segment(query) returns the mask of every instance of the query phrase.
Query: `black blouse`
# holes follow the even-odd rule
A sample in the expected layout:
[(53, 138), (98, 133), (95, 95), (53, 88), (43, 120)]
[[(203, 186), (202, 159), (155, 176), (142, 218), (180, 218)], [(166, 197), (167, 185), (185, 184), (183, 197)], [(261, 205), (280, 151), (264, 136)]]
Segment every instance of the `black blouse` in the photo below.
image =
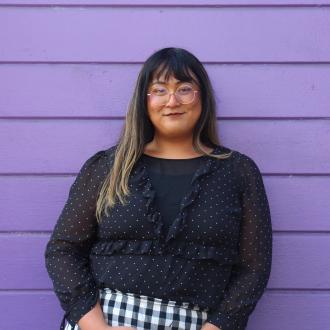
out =
[[(80, 318), (94, 307), (98, 298), (98, 289), (104, 287), (180, 302), (189, 302), (209, 310), (207, 321), (224, 330), (238, 330), (245, 329), (249, 317), (266, 288), (270, 274), (272, 259), (272, 228), (269, 206), (261, 174), (255, 162), (246, 155), (234, 150), (230, 158), (222, 160), (209, 156), (204, 156), (188, 160), (166, 160), (144, 155), (137, 161), (129, 178), (130, 194), (127, 205), (116, 204), (108, 216), (104, 215), (100, 224), (96, 222), (95, 213), (96, 201), (101, 186), (113, 162), (115, 146), (99, 151), (86, 160), (70, 189), (66, 203), (57, 221), (45, 251), (46, 266), (57, 296), (65, 313), (62, 323), (63, 329), (65, 317), (74, 326)], [(214, 150), (214, 154), (227, 153), (231, 149), (218, 145)]]
[(193, 175), (200, 165), (203, 160), (204, 156), (187, 159), (169, 159), (154, 157), (144, 154), (142, 154), (143, 160), (146, 164), (148, 173), (151, 180), (152, 184), (156, 191), (155, 198), (155, 203), (162, 217), (164, 232), (168, 231), (180, 209), (180, 203), (185, 194), (190, 188), (190, 183)]

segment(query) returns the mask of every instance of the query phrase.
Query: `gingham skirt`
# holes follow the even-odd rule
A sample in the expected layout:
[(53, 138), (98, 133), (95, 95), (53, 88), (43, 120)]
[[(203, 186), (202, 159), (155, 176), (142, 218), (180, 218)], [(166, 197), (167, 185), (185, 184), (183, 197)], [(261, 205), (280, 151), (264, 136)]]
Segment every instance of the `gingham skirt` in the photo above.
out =
[[(179, 303), (172, 300), (167, 300), (130, 293), (124, 293), (116, 289), (104, 288), (99, 290), (100, 303), (103, 310), (105, 321), (111, 326), (125, 326), (134, 328), (140, 330), (144, 330), (148, 329), (153, 330), (199, 330), (206, 321), (209, 309), (201, 308), (188, 302)], [(81, 330), (77, 323), (73, 328), (68, 322), (64, 330)]]

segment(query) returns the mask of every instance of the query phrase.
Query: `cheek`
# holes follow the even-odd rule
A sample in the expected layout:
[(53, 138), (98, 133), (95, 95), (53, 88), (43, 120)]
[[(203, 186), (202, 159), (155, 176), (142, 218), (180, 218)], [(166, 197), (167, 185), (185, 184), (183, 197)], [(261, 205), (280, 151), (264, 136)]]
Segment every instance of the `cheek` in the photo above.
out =
[(157, 121), (161, 118), (161, 107), (156, 107), (151, 104), (148, 104), (147, 110), (148, 114), (149, 117), (152, 122)]
[(201, 104), (199, 103), (190, 108), (188, 112), (190, 116), (194, 121), (198, 121), (198, 120), (200, 116), (202, 111)]

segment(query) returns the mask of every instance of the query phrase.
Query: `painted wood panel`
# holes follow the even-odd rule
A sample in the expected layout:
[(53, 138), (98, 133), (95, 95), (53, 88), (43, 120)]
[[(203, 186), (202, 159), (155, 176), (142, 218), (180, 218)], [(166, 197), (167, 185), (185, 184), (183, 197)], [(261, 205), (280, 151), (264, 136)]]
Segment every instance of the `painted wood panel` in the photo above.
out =
[[(47, 174), (66, 173), (74, 173), (86, 158), (98, 150), (107, 148), (114, 144), (122, 126), (122, 120), (104, 120), (100, 119), (92, 120), (44, 120), (40, 119), (22, 120), (8, 120), (0, 120), (0, 141), (7, 141), (0, 144), (0, 153), (2, 157), (0, 164), (0, 173), (7, 174), (20, 174), (43, 173)], [(326, 142), (330, 140), (330, 120), (226, 120), (218, 121), (218, 131), (223, 144), (246, 154), (253, 158), (265, 174), (330, 174), (330, 157), (329, 148)]]
[[(330, 248), (330, 241), (327, 234), (278, 233), (274, 233), (272, 271), (270, 279), (267, 287), (271, 289), (330, 289), (330, 278), (328, 275), (330, 271), (330, 267), (329, 258), (327, 252)], [(0, 270), (0, 289), (4, 290), (13, 289), (50, 289), (52, 286), (45, 269), (44, 252), (47, 241), (50, 234), (24, 233), (19, 234), (1, 234), (0, 247), (0, 259), (3, 266)]]
[[(2, 206), (2, 216), (0, 220), (0, 229), (5, 232), (44, 231), (50, 231), (64, 206), (70, 187), (74, 180), (76, 173), (72, 175), (44, 175), (0, 176), (0, 202)], [(330, 231), (329, 210), (330, 176), (322, 176), (262, 175), (269, 200), (272, 218), (273, 232), (287, 232)]]
[[(102, 117), (103, 118), (124, 117), (141, 64), (1, 64), (0, 69), (0, 86), (2, 86), (2, 98), (0, 95), (0, 115), (3, 119), (7, 117), (78, 118)], [(329, 91), (330, 81), (330, 64), (315, 65), (311, 64), (251, 64), (247, 65), (239, 64), (226, 65), (222, 64), (206, 64), (205, 67), (209, 74), (215, 93), (217, 104), (217, 117), (222, 118), (253, 118), (257, 117), (268, 118), (314, 118), (330, 116), (330, 95)]]
[[(11, 7), (2, 7), (0, 11), (0, 38), (2, 45), (0, 62), (106, 62), (131, 63), (142, 62), (154, 51), (162, 47), (178, 45), (192, 51), (202, 62), (226, 62), (230, 63), (241, 62), (330, 62), (330, 44), (328, 40), (330, 29), (330, 7), (302, 8), (271, 8), (267, 7), (257, 8), (187, 8), (180, 10), (173, 8), (156, 8), (152, 7), (142, 8), (101, 8), (43, 7), (39, 8), (31, 7), (21, 10)], [(130, 22), (128, 29), (124, 22)], [(185, 22), (184, 28), (180, 25)]]
[(51, 290), (51, 282), (46, 272), (43, 255), (46, 242), (64, 204), (71, 184), (84, 160), (98, 150), (107, 148), (114, 143), (119, 133), (138, 71), (142, 63), (154, 51), (165, 46), (179, 46), (192, 51), (205, 65), (214, 86), (218, 105), (218, 126), (222, 143), (252, 157), (261, 169), (270, 202), (274, 235), (273, 266), (267, 290), (250, 319), (248, 330), (321, 330), (330, 329), (329, 228), (330, 158), (329, 154), (330, 128), (330, 68), (330, 0), (234, 0), (230, 1), (202, 0), (95, 0), (29, 0), (0, 1), (0, 262), (0, 310), (7, 312), (1, 314), (0, 329), (58, 329), (63, 314), (58, 301)]
[[(251, 317), (248, 325), (247, 330), (254, 330), (258, 329), (267, 330), (289, 329), (310, 330), (326, 330), (329, 324), (330, 294), (328, 293), (308, 291), (296, 291), (294, 292), (266, 292), (257, 305), (255, 311)], [(6, 291), (0, 293), (0, 309), (8, 312), (2, 314), (2, 325), (3, 329), (37, 329), (58, 330), (62, 316), (62, 311), (53, 293), (46, 291), (36, 291), (34, 292), (26, 291), (20, 292)]]
[(97, 5), (112, 6), (164, 6), (162, 5), (179, 7), (182, 6), (200, 6), (204, 7), (211, 6), (240, 6), (238, 7), (247, 6), (286, 6), (290, 5), (301, 6), (313, 6), (328, 5), (330, 4), (329, 0), (256, 0), (229, 0), (225, 1), (217, 0), (159, 0), (156, 1), (152, 0), (99, 0), (95, 1), (87, 0), (72, 0), (68, 1), (60, 0), (10, 0), (12, 1), (4, 0), (0, 0), (0, 4), (7, 5), (46, 5), (50, 6), (56, 4), (71, 6), (74, 5), (80, 5), (97, 6)]

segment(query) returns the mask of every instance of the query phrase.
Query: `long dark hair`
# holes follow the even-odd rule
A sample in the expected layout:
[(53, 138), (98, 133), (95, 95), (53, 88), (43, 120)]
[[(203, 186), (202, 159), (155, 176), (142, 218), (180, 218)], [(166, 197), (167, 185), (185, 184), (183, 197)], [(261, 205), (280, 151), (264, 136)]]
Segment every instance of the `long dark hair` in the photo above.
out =
[(147, 107), (147, 90), (152, 79), (159, 78), (163, 73), (166, 81), (171, 75), (180, 81), (189, 82), (193, 81), (198, 85), (201, 92), (201, 101), (202, 109), (201, 114), (193, 130), (193, 147), (195, 151), (201, 154), (222, 159), (230, 157), (231, 153), (218, 155), (212, 154), (205, 150), (204, 145), (213, 148), (220, 144), (217, 132), (216, 123), (216, 106), (213, 89), (207, 73), (201, 62), (190, 52), (181, 48), (168, 47), (159, 50), (151, 55), (144, 63), (139, 73), (136, 83), (133, 95), (130, 101), (124, 124), (117, 142), (113, 164), (110, 172), (102, 186), (97, 203), (96, 216), (99, 222), (103, 210), (108, 216), (108, 211), (115, 205), (117, 198), (122, 204), (126, 203), (125, 196), (128, 196), (130, 192), (128, 188), (128, 178), (136, 161), (137, 161), (144, 151), (144, 146), (153, 139), (154, 133), (154, 127), (148, 116)]

